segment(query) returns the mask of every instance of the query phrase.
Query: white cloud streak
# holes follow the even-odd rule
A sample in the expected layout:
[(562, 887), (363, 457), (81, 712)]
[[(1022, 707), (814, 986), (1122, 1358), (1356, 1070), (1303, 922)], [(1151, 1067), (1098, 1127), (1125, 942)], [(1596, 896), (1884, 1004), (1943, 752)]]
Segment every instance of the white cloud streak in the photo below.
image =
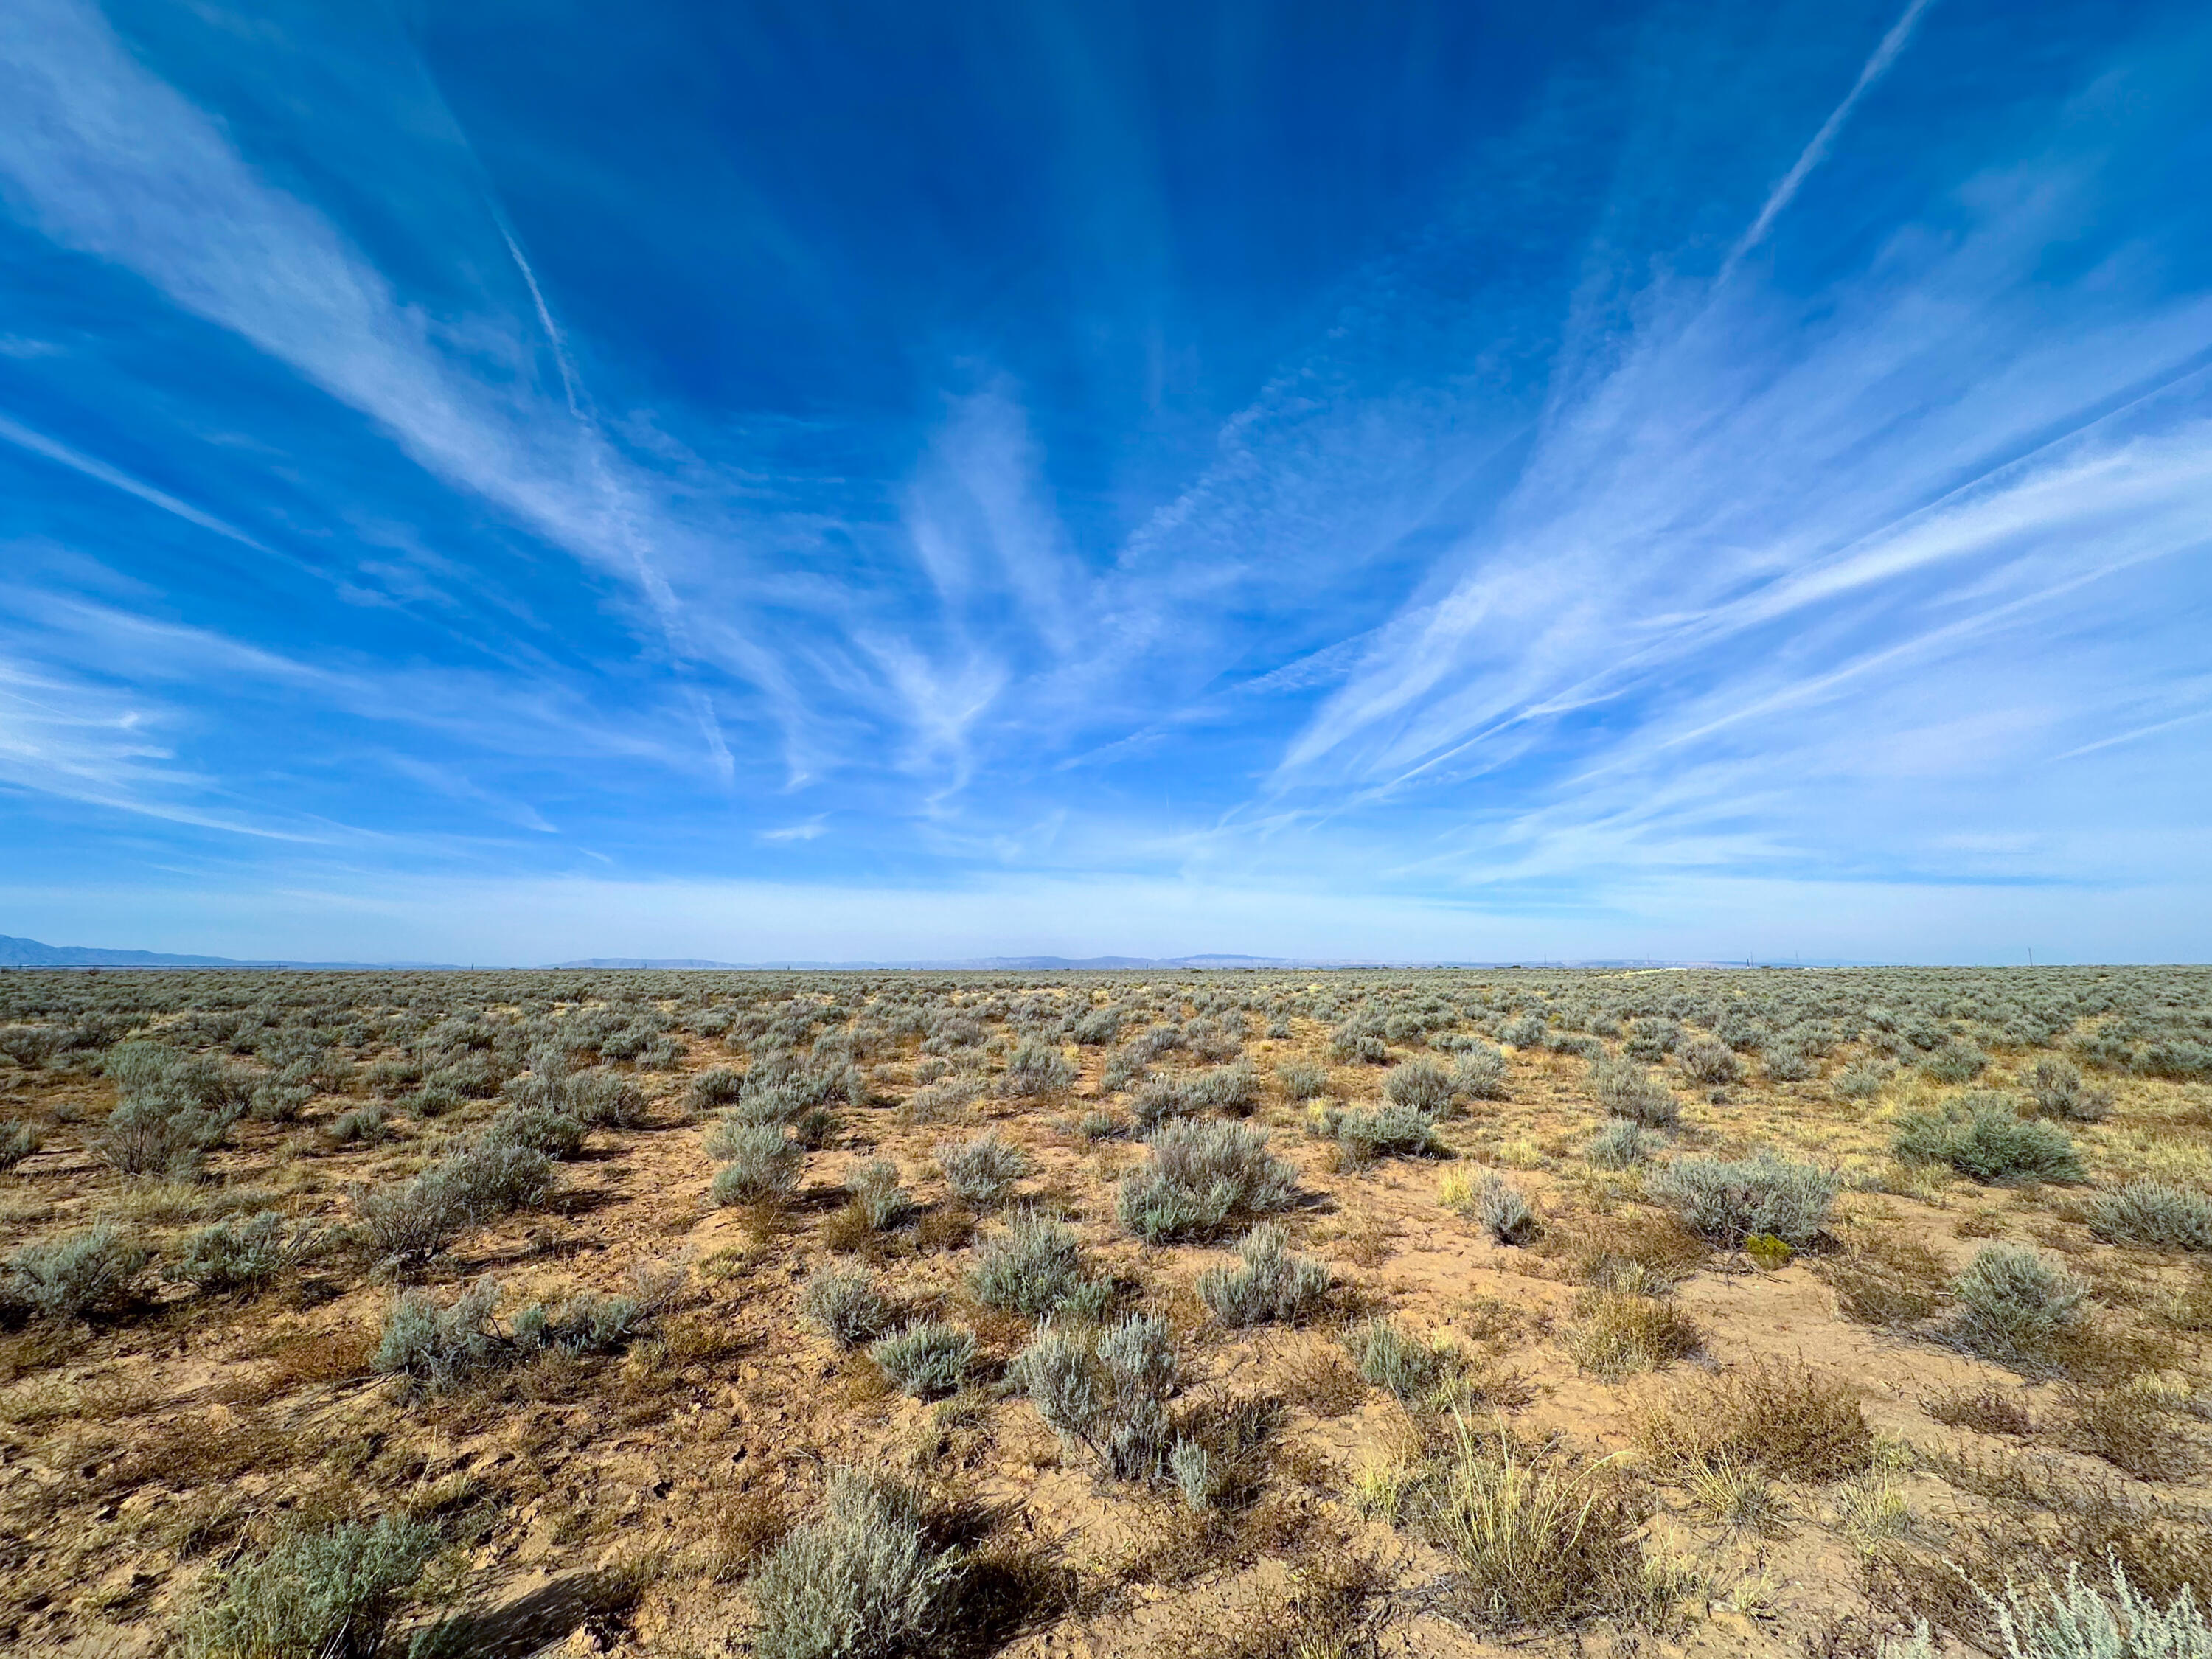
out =
[(1896, 61), (1931, 0), (1912, 0), (1876, 46), (1846, 96), (1832, 111), (1766, 199), (1753, 222), (1727, 255), (1716, 284), (1725, 283), (1745, 256), (1766, 238), (1776, 221), (1791, 203), (1807, 177), (1825, 159), (1858, 103)]
[(0, 439), (131, 495), (195, 526), (265, 554), (272, 550), (252, 536), (222, 520), (99, 460), (9, 418), (0, 415)]

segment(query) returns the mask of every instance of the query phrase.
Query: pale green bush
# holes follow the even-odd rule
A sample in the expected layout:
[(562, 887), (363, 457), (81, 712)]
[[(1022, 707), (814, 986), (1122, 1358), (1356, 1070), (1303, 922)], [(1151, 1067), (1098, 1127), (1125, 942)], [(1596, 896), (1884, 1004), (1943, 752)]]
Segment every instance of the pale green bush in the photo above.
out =
[(1000, 1093), (1017, 1098), (1036, 1098), (1056, 1093), (1072, 1086), (1078, 1073), (1056, 1046), (1030, 1040), (1018, 1046), (1009, 1060), (1000, 1085)]
[(1962, 1346), (1989, 1357), (2012, 1361), (2040, 1359), (2056, 1340), (2078, 1321), (2087, 1287), (2070, 1273), (2052, 1265), (2031, 1248), (2010, 1243), (1994, 1243), (1980, 1249), (1966, 1271), (1953, 1280), (1951, 1289), (1959, 1304), (1953, 1328)]
[(1392, 1105), (1434, 1122), (1449, 1110), (1455, 1095), (1451, 1079), (1443, 1070), (1427, 1060), (1413, 1060), (1392, 1067), (1384, 1079), (1384, 1096)]
[(1029, 1160), (1019, 1148), (1005, 1139), (994, 1127), (964, 1142), (943, 1142), (933, 1147), (933, 1155), (955, 1196), (980, 1209), (996, 1208), (1006, 1200), (1015, 1183), (1029, 1172)]
[(869, 1479), (854, 1470), (832, 1472), (822, 1514), (796, 1527), (769, 1554), (748, 1584), (763, 1623), (751, 1644), (757, 1659), (884, 1659), (927, 1653), (950, 1626), (963, 1577), (963, 1559), (957, 1550), (934, 1547), (927, 1537), (921, 1505), (912, 1493)]
[(1972, 1094), (1939, 1110), (1907, 1113), (1899, 1117), (1893, 1146), (1897, 1157), (1908, 1162), (1946, 1164), (1961, 1174), (1984, 1183), (2025, 1177), (2054, 1181), (2080, 1181), (2084, 1172), (2069, 1135), (2054, 1123), (2020, 1117), (2001, 1095)]
[(1472, 1099), (1491, 1101), (1505, 1099), (1507, 1093), (1507, 1067), (1502, 1051), (1479, 1042), (1459, 1055), (1451, 1071), (1451, 1087), (1455, 1095)]
[(436, 1530), (428, 1524), (386, 1516), (372, 1524), (349, 1522), (326, 1530), (288, 1532), (267, 1550), (213, 1573), (203, 1607), (183, 1625), (179, 1646), (185, 1659), (372, 1659), (387, 1650), (391, 1626), (441, 1543)]
[(1778, 1237), (1801, 1249), (1808, 1246), (1820, 1235), (1842, 1183), (1840, 1174), (1813, 1165), (1782, 1160), (1765, 1152), (1751, 1159), (1727, 1161), (1703, 1158), (1678, 1159), (1658, 1169), (1646, 1178), (1645, 1192), (1655, 1202), (1674, 1210), (1686, 1224), (1715, 1244), (1730, 1249), (1759, 1234)]
[(1225, 1325), (1240, 1328), (1270, 1322), (1297, 1324), (1316, 1315), (1325, 1303), (1332, 1283), (1328, 1267), (1317, 1260), (1289, 1251), (1286, 1232), (1277, 1224), (1265, 1223), (1253, 1229), (1239, 1244), (1240, 1267), (1215, 1267), (1199, 1274), (1195, 1287), (1198, 1295)]
[(1156, 1480), (1165, 1468), (1174, 1436), (1166, 1403), (1180, 1376), (1171, 1328), (1158, 1317), (1133, 1315), (1111, 1326), (1086, 1329), (1044, 1328), (1017, 1359), (1009, 1377), (1067, 1446), (1089, 1456), (1103, 1473), (1120, 1480)]
[(811, 1273), (801, 1293), (801, 1313), (842, 1349), (851, 1350), (880, 1337), (889, 1322), (890, 1310), (865, 1266), (823, 1263)]
[(1238, 1121), (1217, 1120), (1178, 1120), (1162, 1126), (1152, 1137), (1149, 1164), (1123, 1179), (1118, 1191), (1118, 1213), (1125, 1230), (1152, 1243), (1212, 1233), (1231, 1222), (1287, 1208), (1296, 1196), (1297, 1176), (1291, 1166), (1269, 1151), (1267, 1132)]
[(721, 1164), (711, 1183), (709, 1194), (717, 1205), (781, 1200), (795, 1187), (802, 1153), (779, 1122), (748, 1122), (732, 1113), (724, 1112), (709, 1128), (706, 1139), (706, 1151)]
[(914, 1398), (927, 1400), (956, 1392), (965, 1379), (977, 1346), (974, 1333), (944, 1322), (931, 1320), (919, 1322), (872, 1344), (868, 1352), (897, 1389)]
[(79, 1319), (116, 1312), (130, 1305), (138, 1296), (140, 1279), (151, 1259), (149, 1252), (111, 1224), (103, 1224), (45, 1243), (21, 1245), (7, 1259), (1, 1296), (47, 1318)]
[(163, 1276), (173, 1282), (189, 1283), (210, 1295), (260, 1289), (311, 1257), (321, 1241), (310, 1224), (289, 1223), (273, 1212), (265, 1212), (242, 1221), (226, 1221), (195, 1231), (186, 1237), (181, 1254), (163, 1267)]
[(1673, 1126), (1680, 1118), (1680, 1105), (1672, 1091), (1633, 1060), (1601, 1058), (1591, 1062), (1589, 1076), (1591, 1091), (1600, 1107), (1610, 1115), (1628, 1120), (1647, 1128), (1662, 1128)]
[(0, 1174), (11, 1171), (25, 1160), (37, 1152), (42, 1145), (41, 1138), (29, 1122), (21, 1120), (14, 1120), (0, 1125)]
[(1085, 1280), (1080, 1248), (1073, 1233), (1039, 1211), (1022, 1210), (1011, 1216), (1005, 1226), (985, 1237), (969, 1276), (970, 1291), (986, 1306), (1037, 1319), (1060, 1309)]
[(1666, 1147), (1664, 1138), (1627, 1119), (1612, 1119), (1594, 1134), (1585, 1152), (1589, 1162), (1596, 1168), (1620, 1170), (1647, 1164)]
[(2087, 1206), (2088, 1226), (2094, 1237), (2109, 1242), (2191, 1251), (2212, 1251), (2212, 1200), (2198, 1190), (2147, 1178), (2130, 1182), (2116, 1190), (2099, 1194)]

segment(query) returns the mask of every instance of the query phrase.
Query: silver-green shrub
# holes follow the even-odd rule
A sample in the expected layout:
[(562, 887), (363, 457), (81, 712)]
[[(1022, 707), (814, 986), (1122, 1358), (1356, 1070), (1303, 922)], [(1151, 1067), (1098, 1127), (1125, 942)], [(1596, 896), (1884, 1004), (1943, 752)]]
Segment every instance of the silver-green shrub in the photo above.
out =
[(1907, 1113), (1898, 1118), (1893, 1146), (1897, 1157), (1909, 1162), (1945, 1164), (1977, 1182), (1990, 1182), (2026, 1177), (2054, 1181), (2082, 1180), (2083, 1169), (2069, 1135), (2054, 1122), (2020, 1117), (2002, 1096), (1983, 1092), (1967, 1096), (1938, 1110)]
[(369, 1659), (388, 1650), (391, 1626), (441, 1543), (434, 1526), (387, 1516), (371, 1524), (349, 1522), (325, 1530), (290, 1532), (261, 1554), (248, 1557), (211, 1575), (204, 1603), (181, 1627), (179, 1646), (185, 1659)]
[(882, 1231), (896, 1227), (911, 1216), (916, 1206), (900, 1184), (896, 1163), (885, 1158), (859, 1162), (848, 1173), (843, 1184), (872, 1231)]
[(920, 1504), (913, 1495), (846, 1469), (831, 1473), (823, 1513), (793, 1528), (754, 1573), (748, 1586), (763, 1622), (751, 1644), (757, 1659), (883, 1659), (927, 1652), (951, 1622), (964, 1564), (957, 1550), (936, 1547), (927, 1538)]
[(1507, 1066), (1501, 1050), (1479, 1042), (1459, 1055), (1453, 1066), (1450, 1079), (1454, 1094), (1474, 1100), (1503, 1100), (1507, 1095)]
[(1384, 1096), (1390, 1104), (1434, 1122), (1449, 1109), (1455, 1092), (1451, 1079), (1443, 1070), (1427, 1060), (1413, 1060), (1392, 1067), (1384, 1079)]
[(1540, 1231), (1539, 1220), (1522, 1194), (1494, 1170), (1486, 1173), (1474, 1194), (1471, 1215), (1473, 1221), (1498, 1243), (1516, 1247), (1528, 1243)]
[(894, 1334), (879, 1339), (870, 1346), (869, 1353), (896, 1387), (910, 1396), (926, 1400), (956, 1392), (964, 1381), (977, 1346), (974, 1333), (944, 1322), (931, 1320), (915, 1323)]
[(1601, 1058), (1592, 1062), (1589, 1075), (1591, 1091), (1600, 1108), (1612, 1116), (1623, 1118), (1649, 1128), (1671, 1127), (1680, 1118), (1680, 1105), (1672, 1091), (1633, 1060)]
[(1026, 1041), (1018, 1045), (1010, 1057), (999, 1086), (1001, 1093), (1015, 1098), (1035, 1098), (1055, 1093), (1069, 1087), (1075, 1081), (1076, 1071), (1055, 1045), (1036, 1041)]
[(969, 1289), (983, 1305), (1036, 1319), (1056, 1310), (1082, 1284), (1085, 1278), (1079, 1244), (1073, 1232), (1041, 1212), (1024, 1209), (1012, 1215), (1005, 1226), (985, 1237), (969, 1276)]
[(13, 1120), (0, 1125), (0, 1173), (10, 1172), (27, 1158), (35, 1154), (42, 1144), (41, 1139), (30, 1123), (21, 1120)]
[(890, 1310), (866, 1266), (856, 1263), (847, 1267), (827, 1261), (817, 1267), (805, 1283), (800, 1297), (801, 1314), (842, 1348), (850, 1351), (881, 1336), (889, 1322)]
[(709, 1188), (714, 1202), (723, 1206), (778, 1200), (787, 1195), (795, 1186), (802, 1152), (779, 1122), (747, 1122), (732, 1112), (724, 1112), (711, 1125), (706, 1135), (706, 1152), (720, 1164)]
[(582, 1121), (560, 1110), (542, 1105), (510, 1103), (502, 1107), (484, 1129), (483, 1144), (516, 1146), (538, 1152), (555, 1160), (568, 1160), (580, 1154), (586, 1133)]
[(1422, 1155), (1437, 1150), (1435, 1121), (1416, 1107), (1388, 1101), (1375, 1108), (1327, 1106), (1315, 1109), (1308, 1120), (1312, 1131), (1336, 1140), (1355, 1163), (1364, 1164), (1381, 1157)]
[(320, 1241), (308, 1224), (291, 1224), (274, 1212), (265, 1212), (242, 1221), (223, 1221), (188, 1234), (179, 1254), (163, 1267), (163, 1277), (174, 1283), (188, 1283), (211, 1295), (259, 1289), (310, 1257)]
[(1238, 1328), (1269, 1322), (1296, 1324), (1316, 1315), (1325, 1304), (1332, 1281), (1329, 1268), (1320, 1261), (1289, 1250), (1286, 1233), (1278, 1224), (1264, 1223), (1254, 1228), (1238, 1245), (1239, 1267), (1217, 1267), (1200, 1273), (1195, 1284), (1197, 1294), (1224, 1324)]
[(2083, 1282), (2027, 1246), (1999, 1243), (1984, 1247), (1950, 1287), (1958, 1304), (1952, 1328), (1961, 1345), (1976, 1352), (2002, 1360), (2034, 1360), (2045, 1354), (2056, 1339), (2076, 1322), (2087, 1292)]
[(1674, 1211), (1686, 1224), (1717, 1245), (1732, 1249), (1755, 1234), (1773, 1236), (1802, 1249), (1820, 1235), (1843, 1182), (1839, 1173), (1762, 1153), (1750, 1159), (1680, 1158), (1661, 1167), (1646, 1178), (1645, 1192), (1656, 1202)]
[(955, 1196), (980, 1209), (994, 1209), (1004, 1203), (1016, 1182), (1029, 1172), (1029, 1160), (1020, 1149), (1001, 1137), (994, 1127), (963, 1142), (941, 1142), (933, 1148), (933, 1155)]
[(1110, 1326), (1080, 1331), (1044, 1328), (1016, 1361), (1009, 1377), (1067, 1446), (1087, 1455), (1101, 1471), (1117, 1480), (1152, 1480), (1160, 1476), (1171, 1447), (1172, 1427), (1166, 1405), (1180, 1376), (1171, 1327), (1157, 1316), (1132, 1315)]
[(2130, 1182), (2115, 1190), (2100, 1194), (2087, 1205), (2087, 1222), (2093, 1236), (2107, 1242), (2190, 1251), (2212, 1251), (2212, 1200), (2198, 1190), (2147, 1178)]
[(151, 1258), (149, 1252), (112, 1224), (106, 1223), (45, 1243), (21, 1245), (7, 1259), (0, 1297), (47, 1318), (79, 1319), (120, 1310), (137, 1298), (139, 1281)]
[(1838, 1097), (1853, 1100), (1869, 1099), (1879, 1094), (1890, 1075), (1890, 1069), (1862, 1059), (1853, 1061), (1836, 1075), (1832, 1085)]
[(1422, 1341), (1388, 1318), (1374, 1317), (1350, 1328), (1342, 1340), (1361, 1376), (1371, 1384), (1386, 1389), (1410, 1408), (1419, 1409), (1433, 1402), (1459, 1367), (1456, 1355), (1449, 1349)]
[(2111, 1091), (2086, 1085), (2078, 1067), (2061, 1058), (2046, 1054), (2037, 1059), (2022, 1073), (2021, 1081), (2039, 1111), (2050, 1117), (2096, 1122), (2108, 1115), (2112, 1103)]
[(2212, 1627), (2197, 1607), (2193, 1589), (2185, 1584), (2164, 1608), (2132, 1585), (2116, 1554), (2109, 1559), (2110, 1594), (2082, 1579), (2079, 1563), (2070, 1564), (2063, 1587), (2051, 1582), (2032, 1588), (2009, 1583), (2003, 1596), (1983, 1595), (2005, 1644), (2005, 1659), (2204, 1659), (2212, 1654)]
[(484, 1142), (452, 1153), (410, 1182), (381, 1189), (354, 1188), (349, 1194), (362, 1238), (375, 1258), (389, 1267), (428, 1260), (463, 1231), (506, 1212), (541, 1203), (553, 1185), (552, 1162), (541, 1152), (511, 1143)]
[(1147, 1166), (1123, 1178), (1116, 1195), (1119, 1218), (1125, 1230), (1152, 1243), (1212, 1233), (1231, 1222), (1279, 1211), (1291, 1204), (1297, 1191), (1297, 1171), (1269, 1150), (1267, 1132), (1239, 1121), (1218, 1120), (1177, 1120), (1164, 1125), (1152, 1134)]
[(1726, 1044), (1711, 1037), (1697, 1037), (1681, 1045), (1677, 1050), (1676, 1061), (1685, 1073), (1693, 1080), (1706, 1085), (1723, 1085), (1737, 1081), (1741, 1074), (1741, 1064), (1734, 1050)]
[(402, 1293), (386, 1316), (371, 1364), (379, 1374), (404, 1377), (413, 1384), (435, 1391), (450, 1390), (476, 1373), (500, 1363), (506, 1343), (493, 1318), (501, 1287), (489, 1276), (463, 1291), (451, 1304), (441, 1304), (431, 1291), (418, 1290)]
[(1597, 1168), (1620, 1170), (1650, 1162), (1667, 1144), (1662, 1137), (1627, 1119), (1611, 1119), (1593, 1135), (1586, 1152), (1587, 1160)]

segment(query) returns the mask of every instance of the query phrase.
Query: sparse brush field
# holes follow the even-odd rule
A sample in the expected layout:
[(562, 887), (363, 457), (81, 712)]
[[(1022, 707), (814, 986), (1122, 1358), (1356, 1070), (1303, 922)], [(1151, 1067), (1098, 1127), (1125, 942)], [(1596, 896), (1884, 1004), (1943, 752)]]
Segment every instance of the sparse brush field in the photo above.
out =
[(2025, 971), (1371, 972), (1077, 975), (13, 973), (0, 975), (0, 1650), (246, 1659), (605, 1651), (678, 1656), (1159, 1655), (1181, 1659), (1324, 1659), (1366, 1654), (2205, 1655), (2211, 1573), (2212, 971)]

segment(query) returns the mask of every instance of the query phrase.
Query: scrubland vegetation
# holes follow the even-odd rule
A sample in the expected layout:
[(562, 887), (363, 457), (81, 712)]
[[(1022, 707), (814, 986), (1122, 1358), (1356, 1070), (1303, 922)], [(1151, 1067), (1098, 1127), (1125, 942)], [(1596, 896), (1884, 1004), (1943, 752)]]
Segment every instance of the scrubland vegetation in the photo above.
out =
[(604, 1651), (673, 1656), (1174, 1655), (1178, 1659), (1336, 1659), (1362, 1654), (2206, 1655), (2212, 1554), (2205, 1333), (2212, 1328), (2212, 971), (2042, 971), (1450, 972), (998, 975), (13, 973), (0, 975), (0, 1649), (246, 1659)]

